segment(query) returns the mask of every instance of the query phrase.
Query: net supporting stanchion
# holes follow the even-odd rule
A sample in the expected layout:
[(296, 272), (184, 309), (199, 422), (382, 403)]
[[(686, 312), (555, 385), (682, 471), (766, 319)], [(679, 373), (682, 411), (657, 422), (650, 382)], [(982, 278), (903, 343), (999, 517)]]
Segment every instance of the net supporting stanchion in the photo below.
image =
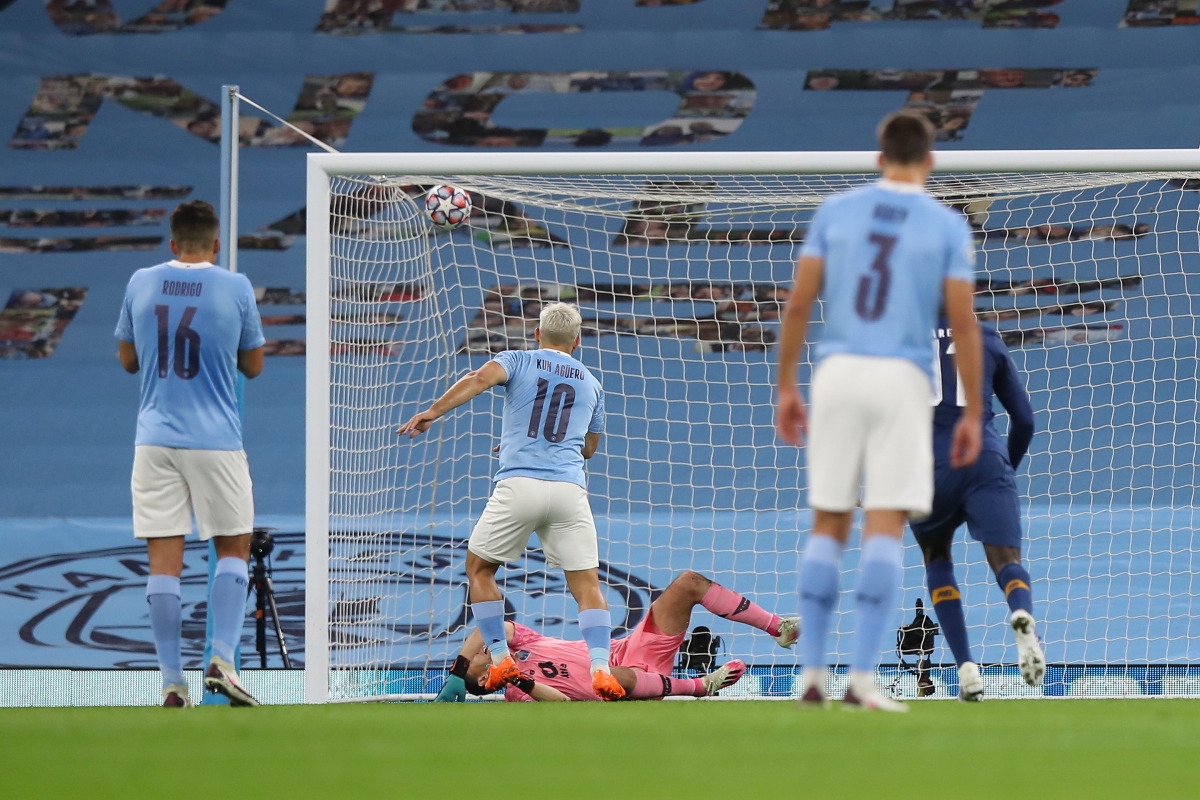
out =
[[(778, 444), (773, 429), (774, 342), (804, 229), (824, 197), (872, 180), (873, 154), (705, 154), (705, 159), (624, 154), (573, 160), (562, 154), (526, 154), (464, 157), (456, 171), (449, 156), (309, 156), (309, 532), (327, 531), (328, 542), (309, 547), (308, 700), (422, 696), (436, 691), (468, 631), (465, 542), (490, 492), (502, 397), (497, 391), (451, 414), (414, 442), (399, 441), (392, 431), (459, 376), (505, 348), (530, 348), (541, 304), (559, 299), (579, 304), (585, 321), (581, 359), (602, 379), (610, 422), (599, 455), (588, 463), (591, 498), (601, 539), (602, 573), (618, 634), (644, 617), (650, 599), (682, 569), (696, 569), (781, 614), (794, 613), (797, 551), (807, 530), (801, 452)], [(1027, 561), (1035, 583), (1035, 608), (1051, 669), (1042, 695), (1186, 694), (1200, 689), (1200, 636), (1178, 599), (1195, 593), (1190, 563), (1195, 499), (1197, 335), (1189, 298), (1200, 270), (1200, 154), (1187, 151), (1112, 153), (940, 154), (950, 172), (935, 174), (928, 188), (969, 218), (979, 253), (976, 310), (1008, 343), (1033, 399), (1038, 433), (1017, 481), (1027, 505)], [(954, 547), (969, 625), (991, 696), (1023, 696), (1003, 600), (976, 544)], [(516, 618), (551, 635), (579, 638), (563, 580), (537, 548), (499, 574)], [(710, 626), (724, 641), (724, 654), (752, 664), (738, 696), (789, 696), (798, 660), (762, 634), (698, 611), (693, 623)], [(468, 224), (451, 233), (432, 229), (422, 211), (423, 192), (440, 183), (469, 190), (475, 211)], [(909, 547), (898, 627), (924, 589), (919, 554)], [(833, 642), (836, 661), (847, 660), (850, 603), (842, 603)], [(954, 670), (933, 668), (938, 697), (956, 694)], [(932, 661), (952, 662), (940, 648)]]

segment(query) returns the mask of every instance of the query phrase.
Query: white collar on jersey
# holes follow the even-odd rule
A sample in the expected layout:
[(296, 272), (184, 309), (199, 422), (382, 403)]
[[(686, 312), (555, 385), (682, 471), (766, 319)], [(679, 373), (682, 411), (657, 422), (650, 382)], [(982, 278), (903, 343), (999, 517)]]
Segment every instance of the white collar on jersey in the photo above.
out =
[(182, 262), (176, 259), (173, 259), (167, 262), (172, 267), (184, 269), (198, 269), (209, 268), (215, 266), (210, 262)]
[(912, 183), (896, 181), (882, 178), (877, 181), (877, 185), (881, 188), (891, 191), (902, 193), (921, 194), (926, 193), (926, 188)]

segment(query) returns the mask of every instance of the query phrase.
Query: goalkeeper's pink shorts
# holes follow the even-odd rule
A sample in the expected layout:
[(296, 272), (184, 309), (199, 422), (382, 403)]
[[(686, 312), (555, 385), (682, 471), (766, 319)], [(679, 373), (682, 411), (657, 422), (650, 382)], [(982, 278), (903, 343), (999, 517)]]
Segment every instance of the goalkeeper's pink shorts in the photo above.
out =
[(684, 633), (672, 636), (662, 633), (652, 622), (652, 609), (627, 636), (612, 642), (611, 665), (642, 669), (648, 672), (670, 675), (685, 637)]

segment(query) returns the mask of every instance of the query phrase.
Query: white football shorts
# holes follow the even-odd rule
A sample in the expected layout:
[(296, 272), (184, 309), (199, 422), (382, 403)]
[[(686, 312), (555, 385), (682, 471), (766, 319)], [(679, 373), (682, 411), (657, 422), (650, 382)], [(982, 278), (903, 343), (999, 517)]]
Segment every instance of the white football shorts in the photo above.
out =
[(838, 354), (826, 357), (818, 365), (813, 376), (807, 450), (808, 503), (814, 509), (835, 512), (852, 511), (858, 503), (861, 485), (863, 509), (906, 510), (912, 520), (929, 515), (933, 497), (932, 396), (930, 378), (916, 365), (907, 359)]
[(200, 450), (141, 445), (136, 447), (131, 483), (134, 514), (134, 535), (138, 538), (185, 536), (191, 532), (193, 509), (201, 541), (216, 536), (234, 536), (252, 533), (254, 519), (252, 484), (247, 457), (243, 450)]
[(525, 477), (511, 477), (498, 482), (469, 539), (468, 548), (474, 554), (492, 563), (509, 563), (518, 559), (525, 552), (531, 533), (537, 533), (549, 566), (569, 571), (597, 568), (599, 564), (597, 534), (586, 490), (573, 482), (549, 481)]

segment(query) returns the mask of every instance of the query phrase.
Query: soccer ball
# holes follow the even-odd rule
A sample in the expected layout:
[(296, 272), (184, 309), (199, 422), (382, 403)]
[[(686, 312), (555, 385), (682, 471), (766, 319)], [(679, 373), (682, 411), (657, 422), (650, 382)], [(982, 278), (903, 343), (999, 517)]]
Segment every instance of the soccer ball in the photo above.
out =
[(467, 220), (470, 215), (472, 206), (470, 198), (467, 192), (457, 187), (446, 185), (434, 186), (427, 194), (425, 201), (425, 210), (431, 222), (436, 226), (445, 230), (454, 230)]

